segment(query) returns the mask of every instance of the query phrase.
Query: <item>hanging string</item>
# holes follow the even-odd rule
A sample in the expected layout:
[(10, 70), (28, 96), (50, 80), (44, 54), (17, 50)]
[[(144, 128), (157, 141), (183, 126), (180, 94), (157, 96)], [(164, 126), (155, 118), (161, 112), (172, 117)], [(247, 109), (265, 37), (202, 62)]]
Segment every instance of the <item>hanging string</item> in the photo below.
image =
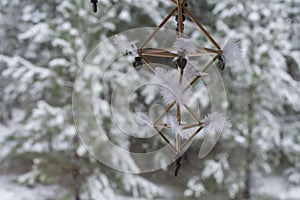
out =
[[(175, 29), (179, 37), (180, 33), (179, 24), (179, 16), (177, 13), (175, 20), (177, 23), (177, 25), (176, 29)], [(182, 22), (185, 22), (186, 18), (185, 14), (185, 10), (183, 8), (182, 11)], [(183, 5), (186, 7), (189, 5), (186, 3)], [(184, 31), (184, 23), (182, 23), (183, 29)]]
[(177, 178), (179, 170), (181, 168), (182, 160), (182, 156), (180, 156), (177, 160), (176, 158), (175, 165), (175, 175)]
[(93, 10), (96, 14), (97, 10), (97, 6), (98, 0), (91, 0)]
[(224, 57), (221, 55), (220, 55), (218, 59), (217, 65), (221, 70), (225, 70), (224, 69), (226, 65)]

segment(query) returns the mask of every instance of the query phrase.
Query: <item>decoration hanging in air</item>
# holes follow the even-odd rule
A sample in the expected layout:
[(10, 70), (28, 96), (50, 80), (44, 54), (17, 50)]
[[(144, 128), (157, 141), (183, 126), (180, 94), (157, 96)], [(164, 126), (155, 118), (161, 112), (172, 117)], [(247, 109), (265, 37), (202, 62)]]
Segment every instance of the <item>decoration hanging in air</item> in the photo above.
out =
[[(162, 139), (178, 157), (175, 162), (176, 166), (175, 175), (176, 177), (182, 161), (182, 154), (186, 149), (187, 145), (202, 131), (212, 127), (216, 129), (223, 127), (225, 118), (224, 114), (214, 113), (201, 120), (199, 116), (193, 110), (189, 105), (189, 96), (191, 92), (191, 88), (202, 78), (208, 75), (207, 71), (215, 62), (219, 69), (224, 70), (225, 66), (234, 62), (240, 58), (240, 48), (238, 42), (232, 39), (228, 41), (226, 45), (222, 48), (220, 46), (196, 18), (188, 7), (188, 0), (167, 0), (175, 6), (170, 12), (140, 46), (137, 46), (137, 41), (127, 41), (121, 38), (116, 38), (115, 43), (124, 55), (129, 55), (134, 57), (133, 66), (138, 72), (145, 64), (163, 84), (168, 86), (168, 88), (163, 88), (161, 92), (167, 107), (161, 115), (156, 119), (151, 119), (147, 113), (137, 113), (137, 124), (149, 126), (160, 135)], [(146, 48), (147, 45), (175, 14), (177, 25), (175, 30), (178, 37), (171, 47), (150, 48)], [(195, 45), (193, 41), (184, 37), (185, 23), (189, 19), (204, 35), (214, 48), (208, 48)], [(193, 72), (190, 80), (183, 77), (189, 73), (189, 62), (191, 58), (208, 56), (211, 60), (202, 68), (201, 72)], [(158, 67), (151, 63), (147, 57), (172, 58), (177, 67), (174, 73)], [(174, 135), (176, 141), (172, 142), (161, 129), (169, 129)], [(188, 122), (183, 120), (182, 113), (184, 109), (192, 120)], [(91, 0), (94, 12), (97, 12), (97, 0)], [(192, 134), (187, 134), (186, 130), (192, 130)]]

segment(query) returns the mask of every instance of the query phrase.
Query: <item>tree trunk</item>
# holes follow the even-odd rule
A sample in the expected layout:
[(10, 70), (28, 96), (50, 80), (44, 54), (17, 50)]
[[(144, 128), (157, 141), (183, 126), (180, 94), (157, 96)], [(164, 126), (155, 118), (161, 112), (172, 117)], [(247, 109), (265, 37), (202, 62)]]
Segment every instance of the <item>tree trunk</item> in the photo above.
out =
[[(82, 181), (80, 175), (81, 177), (80, 170), (80, 166), (78, 164), (80, 159), (77, 153), (76, 148), (73, 149), (75, 163), (72, 170), (73, 186), (74, 192), (74, 196), (75, 200), (81, 200), (80, 195), (80, 190), (82, 185)], [(74, 137), (74, 141), (75, 145), (73, 146), (77, 147), (79, 144), (78, 137)]]
[(253, 160), (253, 153), (252, 149), (253, 145), (253, 136), (252, 138), (253, 130), (254, 108), (254, 100), (253, 95), (255, 90), (254, 86), (251, 85), (249, 88), (248, 93), (248, 100), (249, 98), (248, 107), (248, 136), (247, 138), (248, 146), (246, 150), (246, 155), (245, 174), (244, 186), (243, 197), (245, 199), (251, 199), (251, 182), (252, 184), (251, 177), (251, 167)]
[(81, 181), (79, 177), (80, 176), (79, 172), (80, 174), (80, 169), (76, 166), (75, 166), (72, 171), (73, 182), (74, 186), (73, 188), (74, 190), (74, 199), (77, 200), (81, 200), (80, 195)]

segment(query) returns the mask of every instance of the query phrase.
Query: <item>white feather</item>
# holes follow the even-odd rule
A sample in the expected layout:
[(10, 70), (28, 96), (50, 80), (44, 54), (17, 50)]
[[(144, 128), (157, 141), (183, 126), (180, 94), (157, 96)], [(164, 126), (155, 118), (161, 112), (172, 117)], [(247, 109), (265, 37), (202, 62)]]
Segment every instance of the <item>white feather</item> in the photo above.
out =
[(136, 121), (139, 126), (148, 126), (152, 127), (153, 125), (153, 123), (150, 118), (149, 115), (148, 115), (145, 113), (137, 113), (136, 117)]
[(167, 122), (171, 129), (173, 134), (178, 135), (176, 134), (180, 134), (181, 130), (181, 128), (176, 118), (173, 116), (168, 115), (167, 118)]
[(114, 44), (119, 48), (122, 53), (126, 54), (130, 54), (134, 56), (135, 57), (137, 57), (138, 56), (136, 43), (138, 42), (136, 41), (130, 41), (128, 42), (126, 38), (121, 36), (117, 36), (114, 40)]
[(222, 132), (222, 128), (223, 130), (225, 123), (226, 125), (226, 119), (225, 114), (215, 113), (211, 114), (209, 114), (206, 118), (202, 120), (203, 126), (203, 128), (208, 130), (212, 132)]
[(166, 104), (170, 104), (175, 101), (179, 104), (183, 105), (184, 104), (188, 104), (188, 103), (191, 98), (192, 94), (191, 89), (189, 89), (185, 91), (186, 88), (189, 83), (188, 82), (184, 77), (181, 84), (180, 85), (179, 77), (179, 73), (176, 71), (168, 71), (164, 70), (161, 68), (156, 68), (155, 72), (157, 77), (159, 78), (162, 85), (161, 88), (161, 94)]
[(191, 39), (183, 38), (179, 38), (174, 42), (173, 47), (174, 47), (178, 49), (183, 50), (189, 53), (195, 53), (197, 52), (197, 48), (194, 43)]
[(176, 99), (176, 96), (169, 88), (163, 87), (162, 86), (160, 94), (163, 96), (163, 101), (164, 99), (165, 104), (169, 105), (173, 103), (175, 100), (177, 103), (178, 99)]
[(224, 59), (226, 64), (232, 64), (236, 62), (240, 62), (241, 60), (242, 55), (241, 51), (241, 47), (238, 40), (233, 39), (229, 39), (227, 43), (225, 45), (222, 50), (223, 51), (222, 55)]
[(175, 136), (178, 135), (182, 138), (184, 139), (188, 139), (191, 134), (187, 131), (183, 130), (179, 123), (178, 122), (176, 118), (176, 117), (168, 115), (167, 118), (167, 122), (166, 122), (170, 127), (172, 132)]

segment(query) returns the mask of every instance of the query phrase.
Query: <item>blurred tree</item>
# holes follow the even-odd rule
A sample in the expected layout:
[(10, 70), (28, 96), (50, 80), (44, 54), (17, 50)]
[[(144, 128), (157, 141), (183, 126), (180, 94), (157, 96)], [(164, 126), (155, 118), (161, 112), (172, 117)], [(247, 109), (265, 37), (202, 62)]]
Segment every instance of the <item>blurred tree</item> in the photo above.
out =
[[(1, 16), (5, 17), (1, 22), (0, 38), (5, 41), (5, 47), (1, 46), (0, 63), (1, 83), (1, 113), (9, 113), (16, 112), (11, 117), (20, 127), (4, 141), (6, 146), (10, 146), (10, 158), (23, 157), (32, 161), (32, 170), (20, 176), (19, 181), (26, 184), (33, 185), (37, 182), (48, 184), (60, 183), (69, 188), (69, 197), (76, 200), (85, 199), (115, 199), (119, 192), (123, 195), (152, 198), (161, 195), (160, 189), (155, 185), (136, 175), (119, 174), (115, 172), (111, 173), (108, 169), (100, 167), (93, 157), (92, 159), (81, 144), (75, 130), (72, 112), (72, 92), (77, 70), (90, 49), (111, 35), (126, 28), (124, 23), (131, 27), (132, 15), (147, 15), (142, 19), (148, 19), (150, 25), (152, 22), (150, 13), (134, 12), (144, 5), (135, 1), (124, 2), (115, 0), (101, 2), (97, 15), (92, 13), (90, 2), (85, 0), (74, 0), (68, 1), (56, 0), (49, 3), (29, 0), (25, 1), (15, 0), (11, 1), (1, 1)], [(158, 5), (149, 1), (148, 10), (153, 10)], [(115, 140), (129, 139), (116, 137)], [(5, 117), (1, 120), (9, 121)], [(130, 184), (127, 179), (133, 180)], [(136, 26), (141, 22), (135, 22)], [(97, 185), (96, 189), (91, 186)]]
[[(262, 177), (280, 169), (279, 173), (285, 172), (290, 179), (298, 180), (299, 174), (299, 159), (294, 156), (299, 153), (299, 128), (295, 121), (287, 126), (280, 120), (287, 115), (292, 115), (294, 120), (299, 119), (295, 114), (299, 113), (299, 103), (300, 99), (299, 80), (295, 71), (299, 70), (299, 41), (299, 30), (299, 18), (295, 16), (295, 9), (300, 6), (298, 1), (280, 2), (273, 2), (271, 7), (269, 2), (253, 1), (227, 0), (225, 1), (210, 1), (209, 3), (214, 6), (213, 12), (216, 16), (216, 32), (222, 37), (239, 39), (245, 52), (242, 64), (228, 67), (223, 74), (229, 102), (228, 115), (232, 125), (230, 132), (225, 132), (219, 145), (223, 152), (212, 160), (205, 161), (205, 168), (201, 175), (204, 184), (210, 177), (214, 177), (216, 184), (228, 192), (229, 197), (248, 199), (252, 197), (251, 193), (256, 196), (253, 186), (258, 184)], [(200, 187), (199, 193), (203, 191), (203, 187)], [(281, 164), (282, 156), (286, 157)], [(279, 153), (283, 151), (283, 156)], [(205, 173), (207, 168), (209, 173)]]
[[(26, 184), (33, 185), (38, 182), (47, 183), (60, 183), (69, 189), (68, 199), (116, 199), (119, 194), (150, 199), (164, 195), (158, 185), (161, 182), (174, 188), (173, 193), (179, 192), (178, 187), (186, 187), (185, 192), (179, 198), (198, 198), (203, 195), (214, 196), (224, 196), (225, 192), (229, 198), (251, 198), (251, 189), (262, 176), (279, 170), (290, 184), (300, 184), (299, 150), (300, 146), (298, 115), (300, 107), (299, 72), (300, 55), (299, 30), (300, 19), (298, 14), (299, 2), (295, 0), (273, 2), (271, 7), (269, 2), (237, 0), (211, 1), (191, 1), (190, 6), (202, 23), (209, 26), (210, 31), (215, 29), (214, 36), (219, 41), (232, 37), (241, 40), (246, 53), (242, 65), (228, 66), (224, 73), (224, 81), (226, 85), (229, 104), (228, 113), (232, 128), (224, 133), (216, 149), (206, 158), (198, 162), (196, 156), (199, 147), (194, 145), (185, 157), (182, 178), (173, 180), (173, 170), (148, 174), (142, 176), (119, 173), (108, 169), (91, 158), (78, 140), (73, 122), (71, 102), (72, 93), (76, 72), (87, 53), (101, 41), (116, 33), (136, 27), (157, 25), (171, 5), (162, 0), (124, 1), (112, 0), (100, 1), (97, 15), (93, 14), (89, 0), (72, 0), (68, 1), (56, 0), (46, 3), (42, 1), (2, 0), (0, 4), (0, 38), (1, 42), (0, 59), (1, 120), (5, 122), (14, 121), (15, 133), (6, 138), (4, 147), (9, 147), (11, 159), (29, 159), (32, 163), (30, 171), (20, 176), (19, 181)], [(111, 140), (124, 148), (137, 150), (141, 148), (140, 140), (127, 137), (117, 137), (118, 131), (104, 113), (100, 119)], [(117, 74), (111, 74), (103, 84), (102, 105), (110, 103), (110, 79)], [(147, 99), (147, 91), (141, 91), (135, 100), (151, 104), (156, 96)], [(141, 147), (146, 151), (160, 145), (161, 140), (157, 140), (153, 145)], [(116, 64), (123, 73), (128, 66), (121, 62)], [(193, 38), (197, 39), (202, 38), (194, 32)], [(187, 31), (192, 34), (187, 20)], [(163, 165), (163, 154), (159, 159)], [(124, 165), (131, 166), (131, 160)], [(116, 160), (123, 160), (116, 155)], [(107, 150), (110, 156), (114, 153)], [(153, 185), (149, 180), (158, 183)], [(132, 75), (133, 80), (138, 77)]]

